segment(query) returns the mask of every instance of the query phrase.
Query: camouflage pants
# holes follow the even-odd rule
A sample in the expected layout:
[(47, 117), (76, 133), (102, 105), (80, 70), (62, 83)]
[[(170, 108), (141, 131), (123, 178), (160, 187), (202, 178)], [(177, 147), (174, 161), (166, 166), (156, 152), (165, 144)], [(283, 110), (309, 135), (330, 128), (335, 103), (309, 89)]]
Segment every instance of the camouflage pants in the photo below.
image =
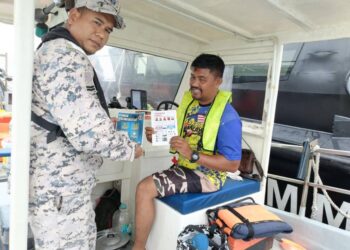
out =
[(94, 213), (91, 201), (90, 194), (66, 196), (55, 198), (42, 197), (34, 199), (30, 199), (29, 208), (29, 222), (34, 235), (35, 243), (35, 250), (95, 250), (96, 236), (95, 213)]

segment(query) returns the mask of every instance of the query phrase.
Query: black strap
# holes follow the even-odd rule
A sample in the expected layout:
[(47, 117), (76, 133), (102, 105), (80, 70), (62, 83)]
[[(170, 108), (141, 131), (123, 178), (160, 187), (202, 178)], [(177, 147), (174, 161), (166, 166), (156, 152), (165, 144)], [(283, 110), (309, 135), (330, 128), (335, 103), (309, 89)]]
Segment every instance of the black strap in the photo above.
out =
[(103, 90), (98, 79), (97, 74), (94, 68), (93, 70), (94, 74), (93, 79), (94, 85), (96, 89), (98, 98), (100, 103), (102, 107), (105, 111), (109, 117), (111, 117), (110, 116), (106, 100), (105, 99)]
[[(234, 205), (239, 205), (244, 202), (249, 200), (251, 202), (249, 203), (256, 204), (255, 200), (251, 197), (247, 197), (240, 199), (233, 202), (228, 205), (236, 206)], [(246, 202), (245, 204), (247, 204)]]
[[(39, 126), (49, 131), (47, 138), (47, 144), (57, 139), (57, 137), (66, 137), (64, 134), (62, 129), (57, 125), (49, 122), (37, 115), (33, 112), (31, 112), (31, 120)], [(79, 43), (74, 39), (67, 29), (63, 27), (57, 27), (48, 33), (42, 38), (42, 42), (37, 49), (41, 47), (43, 43), (59, 38), (63, 38), (75, 44), (80, 47)], [(101, 86), (96, 73), (94, 69), (93, 70), (94, 74), (93, 79), (94, 84), (100, 104), (109, 117), (108, 107), (104, 95), (103, 90)]]
[[(229, 206), (223, 206), (223, 208), (227, 209), (237, 217), (244, 223), (246, 224), (248, 230), (248, 234), (246, 238), (242, 239), (246, 241), (252, 239), (254, 236), (254, 230), (252, 225), (249, 221), (248, 219), (243, 216), (233, 208)], [(231, 228), (231, 232), (233, 232), (233, 229), (235, 228)], [(234, 237), (233, 234), (230, 236)]]
[[(43, 43), (57, 39), (62, 38), (67, 40), (73, 43), (84, 50), (81, 46), (65, 27), (57, 27), (53, 29), (42, 38), (42, 43), (38, 46), (37, 50), (41, 47)], [(93, 80), (95, 88), (96, 88), (98, 98), (103, 109), (104, 109), (108, 116), (110, 116), (109, 113), (107, 104), (104, 95), (103, 90), (100, 83), (96, 73), (93, 69), (94, 73)]]
[(251, 151), (253, 151), (251, 147), (247, 141), (245, 140), (243, 136), (242, 137), (242, 138), (245, 143)]
[(57, 137), (66, 137), (61, 128), (61, 127), (55, 124), (49, 122), (43, 118), (37, 115), (32, 111), (31, 114), (31, 119), (34, 123), (43, 128), (49, 131), (49, 133), (47, 137), (47, 143), (49, 143), (57, 139)]
[(265, 178), (264, 172), (260, 163), (256, 158), (255, 160), (255, 165), (260, 176), (260, 182), (264, 176)]

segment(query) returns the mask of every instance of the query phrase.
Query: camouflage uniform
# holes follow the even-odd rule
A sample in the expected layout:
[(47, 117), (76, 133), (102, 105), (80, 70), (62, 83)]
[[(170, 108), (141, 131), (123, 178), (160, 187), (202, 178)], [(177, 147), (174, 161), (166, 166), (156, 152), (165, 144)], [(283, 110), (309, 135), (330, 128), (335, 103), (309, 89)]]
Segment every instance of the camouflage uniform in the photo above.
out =
[(41, 199), (37, 199), (29, 204), (30, 221), (31, 227), (35, 234), (35, 240), (36, 244), (35, 249), (57, 249), (61, 250), (70, 249), (95, 249), (96, 234), (95, 215), (91, 203), (89, 194), (81, 195), (63, 196), (55, 198), (45, 197), (41, 197)]
[(95, 182), (95, 176), (96, 172), (103, 162), (102, 157), (114, 160), (134, 160), (135, 143), (131, 142), (126, 134), (116, 131), (113, 124), (101, 106), (97, 96), (93, 81), (93, 68), (83, 50), (74, 44), (64, 39), (60, 38), (44, 43), (35, 54), (32, 96), (32, 111), (49, 122), (59, 125), (62, 129), (67, 138), (59, 137), (51, 143), (46, 143), (48, 131), (32, 122), (31, 136), (30, 197), (29, 219), (36, 241), (36, 249), (95, 249), (95, 236), (94, 213), (90, 200), (90, 194)]

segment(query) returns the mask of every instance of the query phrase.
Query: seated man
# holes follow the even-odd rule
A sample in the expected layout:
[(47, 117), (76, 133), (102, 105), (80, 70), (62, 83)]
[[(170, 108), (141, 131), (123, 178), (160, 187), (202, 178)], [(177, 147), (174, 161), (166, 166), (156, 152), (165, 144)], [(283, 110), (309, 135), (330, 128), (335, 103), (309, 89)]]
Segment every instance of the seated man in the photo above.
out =
[[(191, 63), (190, 91), (186, 92), (177, 111), (179, 135), (171, 138), (170, 143), (171, 149), (178, 154), (178, 161), (170, 169), (156, 173), (142, 180), (138, 185), (136, 193), (136, 210), (135, 221), (136, 235), (133, 250), (144, 249), (154, 220), (154, 198), (167, 196), (179, 193), (186, 193), (211, 192), (219, 190), (225, 183), (227, 171), (234, 172), (238, 169), (241, 157), (241, 121), (237, 113), (231, 105), (231, 93), (219, 90), (225, 66), (223, 60), (215, 55), (201, 54)], [(153, 129), (149, 127), (145, 129), (147, 139), (151, 142)]]

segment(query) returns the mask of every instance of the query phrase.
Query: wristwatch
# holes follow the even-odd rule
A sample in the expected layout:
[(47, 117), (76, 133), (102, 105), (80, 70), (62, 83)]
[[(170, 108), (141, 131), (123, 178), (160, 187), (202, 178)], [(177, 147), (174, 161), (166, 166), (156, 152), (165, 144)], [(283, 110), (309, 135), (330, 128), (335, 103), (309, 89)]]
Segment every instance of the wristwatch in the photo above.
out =
[(198, 161), (200, 157), (198, 152), (197, 151), (193, 151), (191, 157), (190, 162), (193, 163), (197, 162)]

